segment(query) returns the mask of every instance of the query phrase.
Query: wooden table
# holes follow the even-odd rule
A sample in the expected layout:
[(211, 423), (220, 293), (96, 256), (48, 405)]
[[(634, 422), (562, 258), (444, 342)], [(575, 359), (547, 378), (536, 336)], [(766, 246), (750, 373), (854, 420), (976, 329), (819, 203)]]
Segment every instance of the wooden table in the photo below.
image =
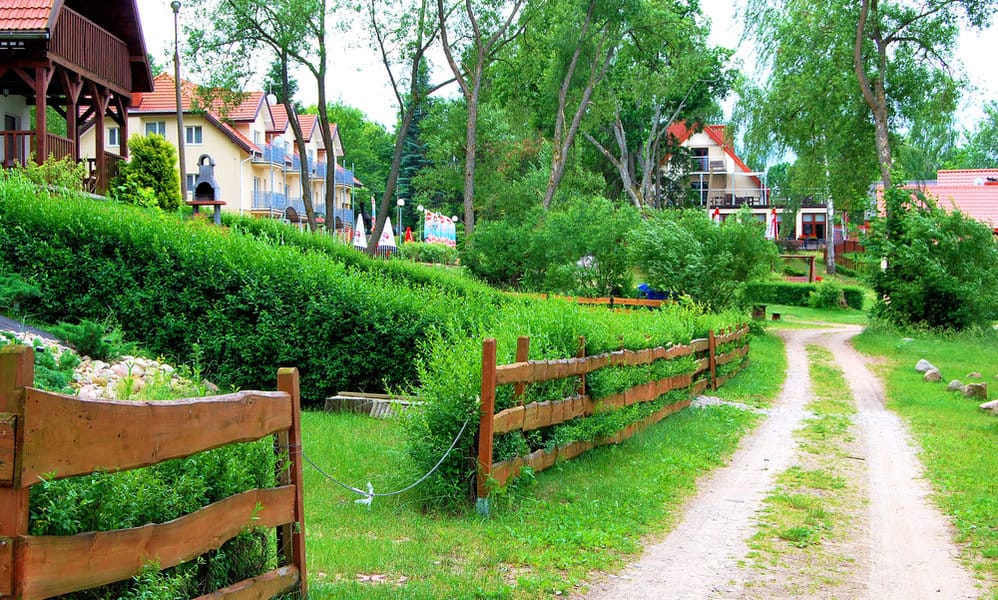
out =
[(227, 203), (225, 201), (217, 200), (192, 200), (185, 203), (193, 208), (193, 215), (199, 215), (201, 207), (205, 207), (209, 206), (214, 207), (213, 221), (217, 225), (221, 225), (221, 207)]

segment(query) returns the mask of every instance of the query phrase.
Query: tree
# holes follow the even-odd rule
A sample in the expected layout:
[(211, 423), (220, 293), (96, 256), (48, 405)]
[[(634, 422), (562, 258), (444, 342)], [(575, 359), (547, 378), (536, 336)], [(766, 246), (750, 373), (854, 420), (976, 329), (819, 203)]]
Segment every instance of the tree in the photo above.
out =
[(962, 146), (954, 149), (946, 159), (944, 166), (950, 169), (965, 169), (992, 168), (998, 165), (998, 102), (992, 101), (984, 107), (985, 115), (973, 130), (966, 132), (967, 142)]
[(368, 242), (367, 253), (373, 256), (376, 251), (381, 231), (391, 210), (398, 179), (405, 140), (414, 115), (422, 100), (453, 80), (425, 87), (419, 84), (419, 73), (427, 52), (438, 35), (438, 21), (434, 15), (431, 0), (368, 0), (365, 7), (372, 40), (384, 66), (399, 110), (400, 117), (391, 167), (379, 208), (373, 234)]
[[(299, 84), (296, 78), (288, 75), (287, 85), (284, 84), (284, 76), (283, 61), (278, 58), (272, 62), (269, 70), (264, 78), (264, 92), (273, 94), (279, 104), (287, 104), (289, 101), (294, 104), (297, 113), (302, 114), (305, 112), (300, 103), (295, 99), (299, 90)], [(314, 114), (318, 114), (317, 109)]]
[[(463, 201), (465, 230), (467, 235), (473, 234), (475, 219), (474, 192), (477, 151), (477, 136), (479, 103), (487, 67), (494, 57), (495, 52), (511, 38), (510, 30), (525, 0), (465, 0), (457, 2), (453, 8), (445, 8), (444, 0), (437, 0), (440, 35), (443, 49), (449, 66), (460, 88), (467, 106)], [(454, 28), (462, 34), (454, 40), (448, 30), (448, 16), (459, 11), (457, 7), (462, 7), (460, 25)]]
[[(940, 328), (964, 329), (975, 325), (988, 328), (998, 314), (998, 248), (989, 227), (956, 211), (949, 213), (937, 207), (932, 199), (905, 189), (890, 188), (884, 196), (893, 219), (880, 218), (874, 221), (870, 235), (863, 241), (870, 261), (868, 280), (878, 299), (873, 311), (875, 316), (900, 326), (919, 325)], [(890, 268), (882, 270), (879, 262), (885, 258)]]
[(827, 3), (820, 11), (808, 0), (788, 0), (781, 3), (753, 0), (747, 5), (746, 32), (756, 43), (759, 53), (760, 70), (768, 75), (757, 84), (748, 79), (743, 83), (733, 119), (744, 132), (745, 154), (750, 164), (765, 164), (790, 152), (797, 156), (792, 173), (783, 189), (785, 197), (830, 199), (841, 208), (855, 208), (867, 198), (869, 183), (875, 173), (874, 133), (852, 69), (852, 48), (850, 35), (855, 17), (855, 11), (844, 3)]
[[(290, 90), (289, 66), (292, 60), (308, 66), (308, 57), (311, 50), (310, 40), (316, 35), (324, 41), (324, 31), (316, 32), (314, 23), (325, 24), (326, 0), (190, 0), (194, 9), (208, 16), (210, 27), (188, 30), (191, 46), (190, 54), (197, 58), (191, 62), (207, 70), (217, 81), (221, 80), (225, 85), (214, 85), (206, 89), (236, 89), (252, 73), (261, 49), (265, 48), (276, 60), (281, 89)], [(311, 187), (307, 160), (302, 160), (300, 174), (302, 198), (309, 227), (313, 231), (318, 228), (311, 193)], [(283, 102), (299, 154), (303, 158), (308, 155), (295, 106), (287, 95)], [(335, 174), (332, 169), (327, 169), (326, 184), (327, 188), (326, 203), (327, 214), (331, 214)], [(321, 72), (320, 91), (320, 107), (324, 101), (324, 61), (321, 67), (311, 67), (313, 74)], [(323, 137), (327, 148), (332, 147), (327, 124)], [(320, 63), (325, 59), (325, 45), (320, 42)], [(322, 110), (319, 117), (321, 122), (326, 111)]]
[(659, 164), (674, 150), (667, 144), (666, 133), (670, 124), (679, 119), (703, 123), (708, 116), (718, 113), (716, 99), (727, 94), (734, 79), (734, 72), (726, 66), (731, 51), (707, 48), (708, 29), (696, 21), (696, 8), (685, 4), (664, 2), (638, 2), (628, 17), (624, 38), (607, 76), (604, 94), (592, 101), (590, 125), (583, 130), (584, 137), (613, 165), (624, 192), (635, 207), (662, 207)]
[[(330, 121), (337, 125), (342, 144), (349, 159), (349, 165), (356, 175), (373, 194), (380, 195), (384, 192), (384, 183), (387, 178), (392, 158), (393, 136), (380, 124), (368, 119), (364, 112), (357, 108), (340, 103), (331, 103), (327, 109)], [(313, 106), (303, 111), (311, 114), (317, 114), (317, 107)]]
[(116, 195), (139, 204), (155, 205), (165, 210), (176, 210), (180, 204), (179, 178), (176, 166), (177, 156), (175, 148), (162, 136), (154, 134), (149, 136), (132, 136), (128, 141), (130, 160), (122, 164), (118, 175), (112, 188), (116, 190)]
[(883, 0), (862, 0), (856, 22), (854, 41), (854, 69), (862, 96), (874, 119), (877, 154), (882, 182), (885, 190), (891, 187), (892, 154), (890, 137), (892, 124), (898, 123), (892, 116), (913, 99), (918, 100), (924, 94), (912, 94), (911, 90), (930, 85), (937, 91), (957, 85), (950, 75), (952, 58), (960, 23), (979, 28), (985, 26), (998, 5), (994, 0), (921, 0), (910, 2)]

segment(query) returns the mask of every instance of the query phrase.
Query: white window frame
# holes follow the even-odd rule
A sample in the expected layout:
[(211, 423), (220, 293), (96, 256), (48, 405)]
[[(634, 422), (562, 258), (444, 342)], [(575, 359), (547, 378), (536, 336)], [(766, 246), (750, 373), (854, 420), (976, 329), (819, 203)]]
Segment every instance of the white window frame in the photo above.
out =
[(148, 136), (154, 134), (160, 135), (165, 138), (166, 136), (166, 121), (147, 121), (144, 125), (145, 136)]
[(203, 144), (203, 127), (200, 125), (194, 125), (190, 126), (185, 126), (185, 144), (190, 145), (199, 145)]
[(120, 147), (120, 127), (110, 127), (107, 131), (108, 134), (107, 139), (107, 147)]

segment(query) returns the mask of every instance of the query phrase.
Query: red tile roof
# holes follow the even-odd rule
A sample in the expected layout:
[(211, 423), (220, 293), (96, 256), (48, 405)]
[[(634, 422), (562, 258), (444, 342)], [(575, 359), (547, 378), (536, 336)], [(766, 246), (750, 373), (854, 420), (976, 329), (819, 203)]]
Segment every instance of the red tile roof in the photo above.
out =
[[(725, 139), (726, 129), (726, 125), (708, 125), (703, 127), (703, 132), (709, 136), (726, 154), (730, 156), (735, 164), (745, 173), (752, 173), (753, 171), (735, 154), (733, 146)], [(683, 143), (690, 139), (696, 132), (696, 127), (689, 127), (685, 121), (679, 121), (671, 124), (667, 130), (667, 134), (675, 138), (678, 143)], [(760, 188), (764, 186), (761, 181), (756, 175), (750, 176)]]
[(54, 0), (4, 0), (0, 5), (0, 30), (7, 31), (39, 31), (48, 29), (53, 7)]
[(282, 134), (287, 130), (289, 120), (285, 105), (278, 103), (271, 106), (271, 112), (274, 124), (272, 131)]
[(936, 199), (939, 207), (948, 210), (956, 209), (968, 216), (986, 224), (998, 233), (998, 185), (936, 185), (927, 187), (926, 192)]

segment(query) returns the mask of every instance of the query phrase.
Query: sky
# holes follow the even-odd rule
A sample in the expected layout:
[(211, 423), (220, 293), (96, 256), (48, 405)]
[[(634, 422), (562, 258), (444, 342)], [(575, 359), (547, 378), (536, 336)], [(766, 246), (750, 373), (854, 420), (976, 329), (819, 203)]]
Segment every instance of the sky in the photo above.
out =
[[(365, 47), (340, 46), (333, 50), (329, 72), (327, 93), (331, 101), (338, 101), (362, 109), (371, 119), (392, 129), (396, 119), (396, 109), (383, 67), (374, 51)], [(961, 35), (958, 53), (975, 88), (965, 92), (964, 104), (960, 112), (960, 123), (965, 128), (971, 128), (983, 115), (983, 106), (987, 101), (998, 99), (998, 69), (993, 68), (996, 26), (981, 33), (965, 32)], [(139, 10), (148, 50), (159, 64), (172, 66), (173, 42), (173, 16), (169, 0), (138, 0)], [(752, 51), (747, 44), (739, 45), (742, 29), (736, 13), (744, 4), (744, 0), (702, 0), (702, 8), (713, 24), (711, 38), (713, 44), (737, 49), (736, 58), (748, 69), (753, 63)], [(315, 93), (308, 84), (311, 76), (305, 72), (297, 73), (303, 104), (315, 104)], [(180, 27), (194, 23), (199, 17), (180, 7)], [(333, 36), (338, 40), (364, 38), (363, 24), (358, 22), (355, 27), (357, 36)], [(729, 113), (734, 101), (732, 97), (723, 105)], [(262, 75), (270, 65), (261, 64), (259, 70)], [(457, 89), (450, 89), (449, 94), (456, 95)]]

